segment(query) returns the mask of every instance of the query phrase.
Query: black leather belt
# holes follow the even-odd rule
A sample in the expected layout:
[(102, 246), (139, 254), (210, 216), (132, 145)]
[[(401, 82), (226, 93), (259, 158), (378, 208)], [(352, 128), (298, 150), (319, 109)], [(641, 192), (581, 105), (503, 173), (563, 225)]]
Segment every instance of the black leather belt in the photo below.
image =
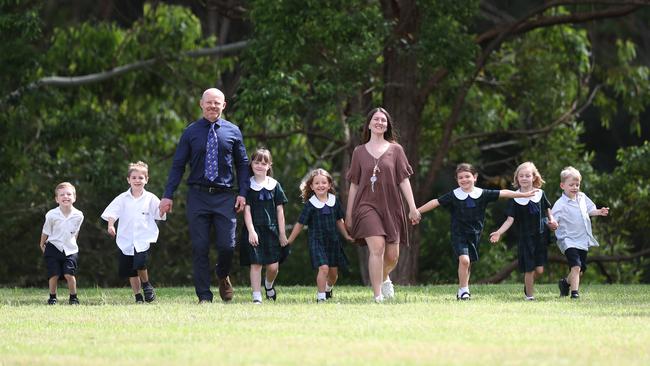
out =
[(194, 184), (196, 185), (191, 185), (189, 186), (193, 188), (200, 191), (205, 192), (212, 194), (221, 193), (232, 193), (232, 189), (231, 188), (221, 187), (210, 186), (198, 185)]

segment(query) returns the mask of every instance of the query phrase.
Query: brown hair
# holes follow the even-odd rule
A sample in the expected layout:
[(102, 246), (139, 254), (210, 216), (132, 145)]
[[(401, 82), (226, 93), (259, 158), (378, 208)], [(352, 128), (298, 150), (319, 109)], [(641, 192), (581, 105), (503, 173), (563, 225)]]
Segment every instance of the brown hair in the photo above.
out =
[(252, 167), (252, 162), (257, 161), (265, 162), (269, 164), (269, 168), (267, 172), (267, 176), (273, 176), (272, 167), (272, 159), (271, 154), (269, 150), (265, 148), (259, 148), (254, 152), (252, 153), (249, 165), (249, 171), (251, 175), (253, 174)]
[(470, 172), (473, 176), (477, 175), (477, 171), (476, 170), (471, 164), (467, 163), (460, 163), (462, 164), (458, 164), (456, 168), (456, 178), (460, 172)]
[(60, 182), (56, 187), (54, 191), (55, 194), (55, 198), (57, 195), (59, 190), (62, 189), (66, 188), (70, 188), (75, 196), (76, 198), (76, 190), (74, 185), (73, 185), (69, 182)]
[(137, 162), (129, 164), (127, 174), (127, 178), (131, 177), (131, 173), (135, 171), (143, 173), (148, 180), (148, 165), (145, 163), (141, 161), (137, 161)]
[(533, 178), (532, 186), (535, 188), (540, 188), (545, 182), (541, 176), (541, 175), (536, 167), (532, 162), (528, 161), (523, 163), (518, 166), (514, 173), (513, 179), (513, 183), (512, 183), (515, 188), (520, 188), (517, 178), (520, 171), (528, 167), (532, 172)]
[(369, 125), (371, 121), (374, 114), (379, 112), (385, 114), (387, 121), (387, 128), (384, 134), (384, 139), (390, 142), (395, 143), (397, 142), (396, 135), (393, 131), (393, 121), (390, 115), (383, 107), (378, 107), (373, 109), (367, 114), (366, 121), (363, 128), (363, 133), (362, 142), (367, 143), (370, 139), (370, 134)]
[(311, 186), (315, 177), (320, 175), (325, 176), (330, 184), (330, 188), (328, 192), (332, 194), (336, 194), (333, 184), (333, 179), (331, 175), (324, 169), (319, 168), (312, 171), (309, 175), (308, 179), (302, 183), (301, 183), (300, 187), (301, 193), (301, 197), (303, 202), (307, 202), (314, 193)]

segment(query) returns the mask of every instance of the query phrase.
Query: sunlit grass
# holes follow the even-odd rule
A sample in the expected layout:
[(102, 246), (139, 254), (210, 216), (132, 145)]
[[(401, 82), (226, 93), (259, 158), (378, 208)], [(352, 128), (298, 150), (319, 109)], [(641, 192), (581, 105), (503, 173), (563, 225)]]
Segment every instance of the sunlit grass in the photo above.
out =
[(650, 318), (650, 286), (583, 286), (579, 301), (558, 297), (557, 289), (550, 285), (538, 286), (537, 302), (524, 302), (521, 285), (497, 285), (493, 286), (472, 286), (473, 300), (461, 303), (455, 300), (455, 286), (396, 287), (397, 299), (383, 304), (372, 304), (370, 290), (362, 287), (336, 287), (334, 301), (324, 304), (315, 304), (315, 287), (278, 287), (278, 302), (256, 306), (251, 303), (249, 289), (238, 287), (232, 304), (215, 303), (198, 306), (193, 288), (158, 288), (158, 300), (154, 304), (135, 305), (129, 289), (84, 288), (78, 291), (82, 306), (67, 306), (66, 290), (60, 291), (60, 305), (46, 306), (47, 289), (0, 289), (0, 365), (19, 364), (81, 364), (108, 365), (136, 363), (146, 365), (189, 364), (472, 364), (540, 365), (649, 364)]

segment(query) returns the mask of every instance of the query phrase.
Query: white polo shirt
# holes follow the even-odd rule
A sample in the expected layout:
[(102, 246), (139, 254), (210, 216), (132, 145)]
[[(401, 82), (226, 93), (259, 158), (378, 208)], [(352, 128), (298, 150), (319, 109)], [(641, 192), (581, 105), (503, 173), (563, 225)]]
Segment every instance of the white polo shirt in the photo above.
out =
[(160, 216), (159, 211), (159, 205), (160, 201), (157, 196), (145, 190), (140, 197), (134, 197), (129, 190), (119, 195), (112, 201), (101, 215), (102, 219), (107, 221), (112, 218), (119, 222), (117, 228), (116, 243), (124, 255), (134, 255), (134, 247), (137, 252), (144, 252), (150, 248), (150, 243), (155, 243), (158, 238), (159, 230), (155, 220), (166, 220), (166, 215)]
[(42, 233), (48, 236), (47, 241), (56, 247), (60, 251), (67, 255), (78, 253), (77, 236), (84, 218), (83, 213), (72, 206), (70, 214), (66, 217), (59, 206), (47, 212), (45, 216), (45, 222), (42, 231)]
[(555, 233), (557, 240), (557, 245), (563, 254), (567, 248), (574, 248), (586, 250), (590, 247), (599, 245), (592, 233), (592, 228), (589, 213), (597, 209), (595, 205), (583, 192), (578, 192), (575, 199), (571, 199), (563, 193), (561, 197), (556, 201), (552, 209), (552, 213), (559, 225)]

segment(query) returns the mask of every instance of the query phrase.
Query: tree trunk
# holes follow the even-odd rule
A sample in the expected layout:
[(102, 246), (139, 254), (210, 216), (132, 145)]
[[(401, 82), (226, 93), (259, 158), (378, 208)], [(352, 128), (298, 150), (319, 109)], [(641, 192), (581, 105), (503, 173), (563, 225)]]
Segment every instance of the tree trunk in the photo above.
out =
[[(383, 50), (384, 60), (384, 81), (383, 98), (384, 106), (392, 116), (394, 125), (398, 133), (399, 140), (415, 173), (419, 171), (418, 143), (421, 126), (421, 116), (423, 109), (422, 99), (419, 95), (417, 57), (413, 47), (417, 40), (417, 34), (420, 21), (415, 1), (402, 1), (398, 2), (385, 1), (381, 3), (386, 21), (396, 21), (392, 34)], [(401, 284), (416, 284), (418, 270), (419, 236), (416, 229), (410, 229), (410, 245), (401, 247), (398, 265), (392, 273), (390, 278), (395, 282)], [(411, 180), (413, 191), (417, 193), (418, 185), (414, 174)]]

